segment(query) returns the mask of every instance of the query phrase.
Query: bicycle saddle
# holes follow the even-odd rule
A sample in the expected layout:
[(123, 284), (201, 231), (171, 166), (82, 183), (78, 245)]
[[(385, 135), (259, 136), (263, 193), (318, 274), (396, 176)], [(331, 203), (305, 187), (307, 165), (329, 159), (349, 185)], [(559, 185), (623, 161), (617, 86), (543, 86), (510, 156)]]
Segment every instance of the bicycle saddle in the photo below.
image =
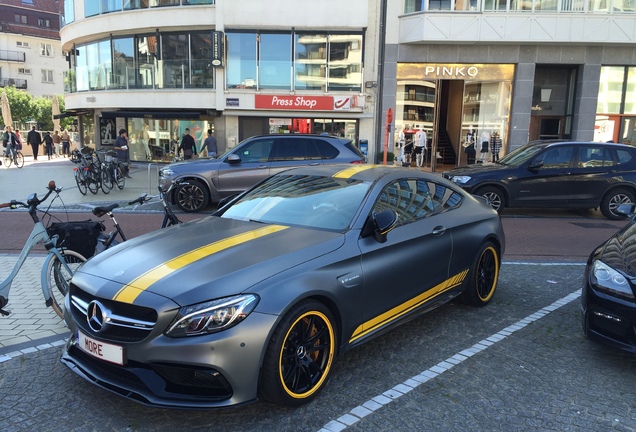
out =
[(108, 206), (99, 206), (92, 209), (92, 213), (97, 217), (101, 217), (112, 211), (114, 209), (120, 206), (117, 202)]

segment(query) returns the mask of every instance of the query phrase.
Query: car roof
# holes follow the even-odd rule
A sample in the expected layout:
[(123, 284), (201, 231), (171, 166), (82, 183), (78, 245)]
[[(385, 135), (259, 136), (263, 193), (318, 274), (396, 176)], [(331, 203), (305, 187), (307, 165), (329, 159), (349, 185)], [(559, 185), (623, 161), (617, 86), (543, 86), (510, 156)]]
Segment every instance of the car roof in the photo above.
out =
[(549, 147), (571, 145), (577, 146), (592, 145), (597, 145), (601, 144), (605, 146), (617, 147), (622, 148), (633, 147), (628, 145), (620, 143), (597, 142), (591, 141), (576, 141), (554, 140), (536, 140), (528, 143), (527, 146), (542, 146)]
[(330, 139), (344, 142), (348, 142), (352, 141), (351, 139), (334, 135), (324, 134), (304, 134), (292, 133), (294, 134), (286, 133), (276, 133), (272, 134), (255, 135), (245, 139), (246, 140), (250, 140), (256, 138), (278, 137), (291, 138), (310, 138), (317, 138)]

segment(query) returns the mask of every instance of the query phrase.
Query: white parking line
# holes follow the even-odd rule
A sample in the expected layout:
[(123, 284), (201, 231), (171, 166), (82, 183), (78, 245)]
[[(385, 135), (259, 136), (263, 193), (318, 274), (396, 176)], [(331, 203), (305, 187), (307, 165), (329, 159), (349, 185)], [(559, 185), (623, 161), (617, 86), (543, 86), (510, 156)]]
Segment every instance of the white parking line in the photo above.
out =
[[(488, 337), (468, 348), (446, 359), (417, 375), (412, 377), (390, 389), (368, 400), (335, 420), (331, 420), (317, 432), (341, 432), (361, 419), (390, 403), (424, 383), (434, 378), (460, 363), (520, 330), (580, 297), (581, 289), (578, 290), (560, 299), (517, 322)], [(557, 264), (512, 262), (506, 264), (537, 265), (585, 265), (573, 263), (561, 263)]]

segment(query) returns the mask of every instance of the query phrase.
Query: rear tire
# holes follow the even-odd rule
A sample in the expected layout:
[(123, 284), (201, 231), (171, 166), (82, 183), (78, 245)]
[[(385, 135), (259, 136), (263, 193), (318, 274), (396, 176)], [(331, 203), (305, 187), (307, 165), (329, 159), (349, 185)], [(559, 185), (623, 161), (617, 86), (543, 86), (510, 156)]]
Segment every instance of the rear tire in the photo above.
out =
[(110, 192), (113, 187), (112, 175), (111, 174), (110, 169), (108, 165), (104, 165), (101, 170), (101, 188), (104, 193), (107, 194)]
[(6, 154), (6, 149), (4, 153), (3, 162), (5, 167), (8, 168), (10, 167), (12, 163), (12, 158)]
[(175, 193), (175, 200), (178, 207), (185, 212), (192, 213), (203, 211), (209, 206), (209, 194), (206, 187), (199, 180), (188, 180), (187, 183), (178, 187)]
[(92, 194), (96, 194), (99, 190), (101, 182), (100, 175), (98, 171), (92, 166), (87, 173), (87, 179), (88, 183), (87, 187)]
[(61, 262), (56, 255), (54, 255), (47, 268), (47, 288), (52, 300), (52, 307), (58, 316), (63, 318), (64, 306), (64, 297), (68, 292), (70, 285), (70, 281), (73, 275), (77, 270), (86, 260), (82, 255), (72, 250), (64, 249), (62, 253), (64, 259), (70, 268), (70, 272)]
[(626, 215), (620, 214), (616, 212), (617, 207), (622, 204), (634, 203), (634, 195), (630, 190), (619, 188), (609, 191), (603, 198), (600, 207), (601, 212), (607, 219), (614, 220), (626, 219)]
[(273, 403), (293, 407), (300, 406), (310, 402), (320, 393), (326, 382), (334, 359), (337, 342), (334, 320), (329, 310), (320, 302), (313, 300), (307, 300), (296, 305), (287, 313), (275, 330), (266, 351), (259, 381), (259, 394), (265, 399)]
[[(86, 195), (88, 190), (85, 181), (84, 177), (81, 171), (77, 170), (79, 171), (75, 171), (75, 180), (79, 190), (82, 195)], [(78, 169), (82, 169), (81, 167)]]
[(468, 286), (465, 291), (461, 294), (461, 299), (464, 303), (476, 306), (484, 306), (489, 303), (493, 296), (497, 287), (500, 264), (500, 259), (499, 252), (495, 245), (491, 242), (486, 242), (480, 248), (468, 276)]
[(118, 165), (114, 171), (115, 179), (115, 183), (118, 189), (121, 190), (125, 187), (125, 177), (124, 172), (121, 166)]

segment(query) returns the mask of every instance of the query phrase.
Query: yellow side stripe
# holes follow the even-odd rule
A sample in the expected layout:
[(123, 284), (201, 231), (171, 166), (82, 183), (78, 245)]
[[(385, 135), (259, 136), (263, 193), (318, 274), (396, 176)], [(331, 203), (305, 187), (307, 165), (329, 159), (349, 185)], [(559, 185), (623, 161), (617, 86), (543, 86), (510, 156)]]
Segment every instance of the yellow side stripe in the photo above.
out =
[(360, 172), (377, 167), (373, 164), (363, 164), (365, 165), (360, 164), (340, 171), (333, 175), (334, 178), (340, 178), (347, 179)]
[(206, 245), (183, 254), (161, 264), (151, 269), (138, 277), (131, 282), (120, 289), (113, 298), (113, 300), (128, 303), (133, 303), (136, 298), (146, 289), (156, 282), (176, 271), (192, 263), (227, 249), (244, 243), (289, 228), (285, 226), (273, 225), (240, 234)]
[(412, 299), (407, 301), (376, 317), (360, 325), (353, 333), (349, 342), (351, 343), (371, 332), (399, 318), (437, 296), (461, 284), (465, 278), (469, 270), (467, 269)]

